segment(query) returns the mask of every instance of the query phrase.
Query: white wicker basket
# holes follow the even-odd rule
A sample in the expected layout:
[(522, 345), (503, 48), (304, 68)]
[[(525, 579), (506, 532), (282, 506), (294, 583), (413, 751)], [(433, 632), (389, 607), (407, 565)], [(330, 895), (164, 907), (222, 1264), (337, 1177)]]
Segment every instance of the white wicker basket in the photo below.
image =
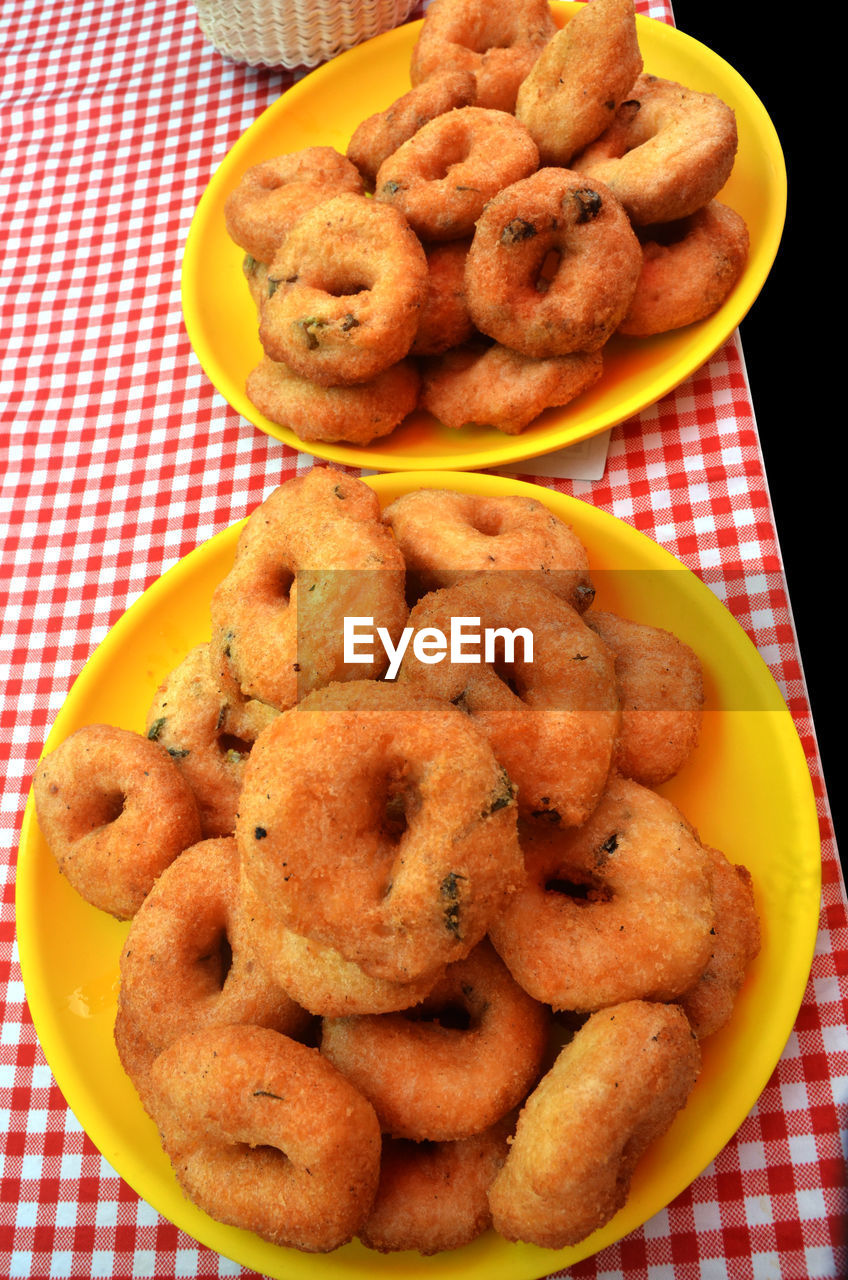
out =
[(195, 0), (201, 31), (218, 51), (237, 61), (255, 65), (293, 67), (314, 66), (367, 39), (395, 27), (406, 20), (417, 0)]

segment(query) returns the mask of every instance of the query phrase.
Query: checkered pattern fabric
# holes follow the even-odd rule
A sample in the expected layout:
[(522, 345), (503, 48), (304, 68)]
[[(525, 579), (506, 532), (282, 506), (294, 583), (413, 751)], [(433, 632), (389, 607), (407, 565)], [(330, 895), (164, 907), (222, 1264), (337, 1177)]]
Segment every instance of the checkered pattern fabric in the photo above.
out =
[[(181, 555), (251, 510), (272, 487), (311, 465), (311, 459), (257, 432), (216, 394), (193, 356), (181, 320), (179, 254), (198, 201), (215, 168), (245, 129), (298, 78), (298, 73), (251, 69), (229, 62), (203, 41), (189, 0), (2, 2), (2, 380), (0, 713), (4, 767), (0, 779), (0, 1277), (213, 1277), (249, 1274), (180, 1233), (131, 1191), (94, 1148), (66, 1107), (40, 1050), (27, 1009), (16, 953), (14, 918), (15, 849), (30, 779), (49, 726), (86, 659), (130, 603)], [(734, 337), (697, 373), (663, 401), (613, 430), (606, 476), (597, 484), (541, 480), (612, 512), (667, 547), (713, 586), (757, 645), (783, 691), (804, 745), (816, 793), (825, 855), (820, 935), (808, 988), (792, 1037), (761, 1097), (739, 1132), (696, 1182), (643, 1228), (568, 1273), (583, 1280), (708, 1280), (776, 1277), (798, 1280), (844, 1275), (845, 1170), (840, 1142), (848, 1090), (846, 905), (738, 337)], [(640, 0), (639, 11), (670, 22), (667, 0)]]

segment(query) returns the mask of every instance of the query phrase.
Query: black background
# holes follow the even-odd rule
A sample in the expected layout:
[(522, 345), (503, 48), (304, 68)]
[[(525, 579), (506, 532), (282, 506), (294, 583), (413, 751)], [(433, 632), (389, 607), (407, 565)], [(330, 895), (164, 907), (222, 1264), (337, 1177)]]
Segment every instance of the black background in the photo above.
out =
[[(829, 359), (827, 292), (836, 291), (843, 268), (841, 237), (823, 206), (825, 174), (813, 164), (815, 76), (801, 77), (791, 69), (806, 64), (808, 31), (803, 21), (781, 24), (775, 8), (748, 0), (744, 4), (705, 0), (672, 0), (676, 26), (722, 56), (742, 75), (767, 108), (781, 141), (788, 174), (788, 213), (782, 243), (769, 279), (741, 327), (742, 343), (799, 645), (837, 833), (844, 830), (844, 803), (841, 791), (841, 732), (846, 675), (840, 653), (846, 574), (841, 531), (848, 500), (844, 491), (844, 450), (840, 442), (840, 386), (848, 359), (834, 369)], [(817, 27), (819, 39), (827, 39), (822, 26)]]

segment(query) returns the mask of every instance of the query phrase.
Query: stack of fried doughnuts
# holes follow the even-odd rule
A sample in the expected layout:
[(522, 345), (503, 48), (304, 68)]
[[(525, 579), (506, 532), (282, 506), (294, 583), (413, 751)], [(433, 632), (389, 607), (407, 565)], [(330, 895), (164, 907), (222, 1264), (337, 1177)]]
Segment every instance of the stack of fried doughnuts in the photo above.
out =
[(738, 145), (734, 112), (720, 99), (644, 72), (633, 0), (594, 0), (576, 6), (559, 29), (543, 0), (435, 0), (428, 8), (411, 57), (411, 89), (354, 129), (345, 155), (323, 146), (268, 159), (247, 171), (226, 204), (227, 230), (247, 254), (243, 268), (258, 314), (263, 359), (247, 378), (247, 397), (268, 420), (290, 427), (301, 440), (368, 444), (391, 433), (419, 407), (452, 431), (481, 426), (519, 435), (548, 408), (569, 405), (603, 377), (603, 349), (619, 335), (642, 339), (699, 322), (721, 307), (746, 267), (749, 233), (739, 214), (715, 199), (731, 173)]
[[(702, 680), (697, 656), (669, 632), (598, 610), (589, 556), (576, 534), (537, 500), (425, 490), (397, 499), (383, 511), (365, 483), (332, 468), (317, 468), (271, 492), (242, 528), (234, 569), (213, 595), (214, 642), (195, 648), (158, 689), (148, 716), (148, 737), (108, 725), (83, 728), (43, 759), (34, 783), (38, 819), (59, 867), (92, 904), (131, 919), (122, 951), (115, 1040), (118, 1057), (156, 1127), (184, 1193), (213, 1217), (285, 1247), (324, 1253), (357, 1238), (378, 1252), (455, 1250), (493, 1227), (505, 1238), (555, 1249), (581, 1240), (620, 1208), (644, 1147), (671, 1125), (698, 1077), (701, 1043), (728, 1023), (760, 943), (754, 887), (749, 872), (703, 842), (684, 814), (652, 788), (682, 768), (696, 770)], [(339, 666), (337, 634), (345, 615), (395, 601), (381, 625), (397, 656), (402, 636), (449, 637), (453, 621), (483, 623), (496, 639), (474, 666), (411, 641), (391, 680), (364, 654)], [(321, 607), (303, 608), (289, 649), (274, 634), (292, 577)], [(307, 676), (287, 683), (286, 700), (256, 683), (265, 666)], [(507, 650), (507, 631), (533, 633), (535, 659)]]

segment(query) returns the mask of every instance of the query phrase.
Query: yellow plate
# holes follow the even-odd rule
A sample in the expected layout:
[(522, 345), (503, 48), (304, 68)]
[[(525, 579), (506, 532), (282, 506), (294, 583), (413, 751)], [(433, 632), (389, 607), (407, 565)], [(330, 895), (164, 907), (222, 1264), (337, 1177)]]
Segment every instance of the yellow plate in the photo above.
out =
[[(736, 111), (739, 136), (738, 160), (720, 198), (742, 214), (750, 228), (751, 254), (742, 279), (721, 309), (706, 321), (650, 340), (614, 338), (605, 349), (605, 372), (600, 382), (567, 407), (548, 410), (519, 436), (509, 436), (485, 426), (449, 431), (423, 410), (413, 414), (390, 435), (367, 446), (301, 442), (290, 429), (265, 419), (245, 396), (245, 378), (262, 358), (255, 311), (241, 269), (243, 254), (228, 238), (224, 224), (224, 202), (246, 169), (272, 156), (319, 144), (345, 151), (352, 131), (361, 120), (385, 107), (409, 88), (408, 66), (419, 23), (406, 25), (347, 52), (295, 84), (249, 128), (220, 165), (199, 204), (186, 245), (182, 286), (183, 313), (189, 337), (204, 370), (224, 398), (257, 428), (299, 450), (342, 463), (385, 470), (489, 468), (550, 452), (612, 427), (658, 400), (702, 365), (735, 329), (755, 300), (771, 268), (780, 242), (786, 207), (786, 175), (780, 143), (763, 105), (736, 71), (707, 47), (664, 23), (638, 17), (638, 33), (646, 70), (698, 90), (714, 92)], [(567, 20), (577, 5), (554, 4), (557, 19)]]
[[(30, 801), (22, 835), (17, 883), (18, 938), (25, 986), (36, 1029), (58, 1083), (78, 1120), (110, 1163), (140, 1195), (195, 1239), (265, 1276), (288, 1280), (320, 1274), (322, 1278), (430, 1276), (533, 1280), (603, 1248), (640, 1225), (680, 1193), (726, 1144), (755, 1102), (783, 1050), (801, 1001), (813, 953), (819, 907), (820, 847), (812, 788), (801, 744), (775, 683), (747, 636), (708, 588), (668, 553), (626, 524), (577, 500), (505, 478), (451, 473), (385, 475), (368, 480), (384, 503), (413, 488), (437, 487), (495, 494), (522, 493), (537, 497), (573, 526), (589, 549), (601, 607), (672, 629), (698, 651), (706, 668), (707, 708), (702, 743), (683, 771), (665, 790), (699, 828), (702, 838), (751, 868), (763, 927), (763, 946), (728, 1027), (705, 1043), (703, 1073), (686, 1108), (641, 1164), (625, 1207), (607, 1226), (575, 1248), (558, 1251), (506, 1244), (491, 1232), (464, 1249), (425, 1260), (414, 1254), (379, 1256), (354, 1243), (322, 1259), (271, 1246), (252, 1236), (214, 1222), (182, 1197), (160, 1148), (155, 1127), (143, 1111), (119, 1063), (112, 1041), (119, 953), (127, 927), (82, 902), (59, 874), (37, 828)], [(193, 552), (155, 583), (114, 627), (77, 679), (49, 737), (48, 750), (85, 723), (104, 721), (139, 730), (158, 683), (192, 646), (208, 638), (208, 606), (212, 591), (231, 563), (239, 526), (233, 526)]]

